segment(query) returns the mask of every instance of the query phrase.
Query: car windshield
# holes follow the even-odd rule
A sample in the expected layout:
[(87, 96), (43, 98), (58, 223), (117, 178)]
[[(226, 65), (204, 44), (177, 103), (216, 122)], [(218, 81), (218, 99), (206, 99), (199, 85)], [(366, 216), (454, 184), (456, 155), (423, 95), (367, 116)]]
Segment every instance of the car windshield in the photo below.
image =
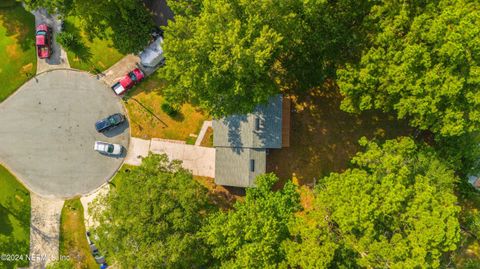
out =
[(110, 124), (115, 124), (116, 122), (116, 121), (115, 117), (110, 117), (109, 120)]
[(114, 147), (113, 145), (108, 145), (107, 148), (107, 152), (109, 153), (113, 153)]
[(46, 32), (42, 30), (38, 31), (37, 30), (37, 35), (46, 35)]
[(134, 73), (132, 71), (131, 73), (130, 71), (129, 76), (131, 79), (131, 80), (136, 81), (137, 79)]

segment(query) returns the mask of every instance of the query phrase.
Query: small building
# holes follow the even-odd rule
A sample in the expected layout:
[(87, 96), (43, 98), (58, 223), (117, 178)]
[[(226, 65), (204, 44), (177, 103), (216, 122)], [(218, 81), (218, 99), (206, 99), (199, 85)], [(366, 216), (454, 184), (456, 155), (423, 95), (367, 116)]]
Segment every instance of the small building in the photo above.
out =
[(215, 183), (221, 185), (239, 187), (250, 187), (255, 185), (254, 179), (259, 175), (266, 172), (268, 149), (278, 149), (289, 146), (290, 106), (290, 100), (279, 95), (270, 98), (269, 102), (265, 105), (258, 106), (252, 113), (245, 115), (235, 115), (213, 121), (213, 144), (216, 150), (215, 165)]
[(165, 58), (163, 52), (162, 44), (163, 44), (163, 37), (159, 37), (140, 53), (140, 62), (142, 66), (150, 68), (153, 68), (158, 66), (164, 64)]

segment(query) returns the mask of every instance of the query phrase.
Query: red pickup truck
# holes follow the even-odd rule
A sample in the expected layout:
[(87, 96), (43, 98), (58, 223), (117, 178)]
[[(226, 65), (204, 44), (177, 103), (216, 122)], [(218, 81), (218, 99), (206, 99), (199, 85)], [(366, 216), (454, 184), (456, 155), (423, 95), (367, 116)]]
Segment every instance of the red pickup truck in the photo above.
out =
[(52, 45), (52, 29), (46, 24), (41, 24), (36, 27), (36, 44), (38, 57), (41, 59), (49, 58), (51, 56), (52, 52), (51, 43)]
[(135, 68), (135, 69), (127, 74), (119, 81), (112, 86), (112, 88), (117, 95), (121, 95), (125, 93), (127, 90), (131, 89), (134, 85), (138, 83), (144, 79), (144, 74), (139, 68)]

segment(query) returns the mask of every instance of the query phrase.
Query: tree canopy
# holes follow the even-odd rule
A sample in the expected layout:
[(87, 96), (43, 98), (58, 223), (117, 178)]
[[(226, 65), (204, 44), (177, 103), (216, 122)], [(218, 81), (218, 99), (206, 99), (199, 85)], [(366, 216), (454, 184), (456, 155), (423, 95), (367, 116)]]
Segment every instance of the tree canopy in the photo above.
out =
[[(418, 146), (409, 137), (386, 141), (382, 146), (364, 139), (360, 143), (367, 148), (364, 152), (358, 153), (351, 162), (356, 166), (340, 174), (334, 173), (324, 179), (317, 188), (316, 206), (328, 214), (314, 218), (317, 222), (328, 221), (336, 243), (347, 248), (355, 253), (356, 261), (359, 266), (374, 268), (394, 268), (439, 267), (442, 254), (456, 249), (460, 236), (458, 217), (460, 209), (456, 204), (457, 200), (454, 194), (454, 183), (458, 180), (453, 171), (429, 148)], [(329, 244), (328, 240), (317, 237), (318, 245)], [(313, 232), (320, 233), (317, 229), (322, 226), (313, 227)], [(327, 251), (327, 257), (333, 257)]]
[[(224, 0), (204, 0), (200, 14), (193, 16), (175, 16), (175, 22), (170, 23), (165, 32), (164, 50), (168, 63), (161, 72), (170, 83), (164, 91), (170, 101), (178, 103), (190, 101), (209, 111), (213, 115), (224, 115), (239, 112), (250, 112), (256, 104), (266, 102), (270, 96), (279, 92), (272, 79), (273, 65), (280, 52), (284, 37), (266, 21), (274, 19), (282, 19), (281, 15), (276, 15), (278, 8), (271, 2), (262, 1)], [(271, 16), (261, 16), (261, 10), (268, 10), (272, 12)]]
[(233, 210), (226, 212), (219, 212), (211, 216), (202, 230), (201, 236), (210, 249), (211, 253), (221, 268), (275, 268), (285, 260), (285, 252), (282, 248), (282, 242), (289, 237), (288, 222), (293, 217), (293, 213), (300, 210), (299, 195), (295, 186), (289, 181), (280, 191), (272, 191), (272, 187), (279, 180), (272, 173), (256, 177), (256, 187), (247, 189), (245, 201), (236, 203)]
[(180, 103), (188, 101), (197, 104), (215, 116), (222, 116), (239, 113), (251, 112), (256, 105), (266, 102), (270, 96), (292, 86), (304, 89), (321, 83), (323, 79), (334, 72), (332, 68), (336, 62), (352, 52), (362, 34), (353, 32), (361, 27), (361, 20), (369, 10), (369, 2), (348, 0), (334, 1), (274, 0), (276, 1), (214, 0), (195, 1), (182, 0), (170, 2), (176, 15), (175, 22), (169, 23), (165, 30), (164, 50), (168, 63), (162, 71), (163, 77), (169, 82), (163, 94), (172, 102)]
[(352, 64), (338, 72), (340, 89), (346, 97), (342, 105), (343, 109), (350, 111), (377, 109), (396, 112), (399, 118), (406, 118), (410, 120), (411, 125), (424, 130), (430, 130), (442, 136), (455, 136), (480, 130), (480, 27), (480, 2), (472, 0), (441, 0), (439, 1), (383, 1), (374, 6), (367, 22), (372, 30), (370, 44), (365, 50), (359, 64)]
[(27, 8), (31, 9), (42, 8), (46, 8), (49, 12), (53, 13), (57, 12), (65, 16), (72, 15), (80, 17), (84, 23), (86, 29), (85, 33), (90, 37), (104, 38), (106, 33), (104, 29), (111, 28), (113, 32), (112, 36), (113, 42), (113, 46), (123, 53), (136, 53), (140, 51), (147, 45), (150, 40), (150, 34), (153, 27), (153, 22), (150, 14), (140, 0), (111, 0), (107, 1), (87, 0), (26, 0), (24, 2)]
[(169, 162), (166, 155), (151, 155), (144, 159), (141, 166), (128, 171), (123, 171), (115, 187), (105, 196), (96, 201), (93, 212), (94, 220), (98, 221), (99, 225), (95, 230), (95, 234), (100, 236), (96, 243), (100, 249), (124, 268), (183, 268), (201, 266), (206, 262), (206, 250), (196, 235), (207, 212), (207, 194), (205, 189), (196, 182), (188, 171), (182, 169), (179, 162)]

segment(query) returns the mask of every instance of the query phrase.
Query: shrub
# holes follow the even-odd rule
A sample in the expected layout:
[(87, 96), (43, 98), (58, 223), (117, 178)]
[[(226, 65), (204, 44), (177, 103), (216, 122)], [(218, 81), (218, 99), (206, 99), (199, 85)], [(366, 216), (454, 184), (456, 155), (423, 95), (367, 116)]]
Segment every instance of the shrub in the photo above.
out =
[(65, 48), (72, 49), (78, 46), (78, 41), (77, 37), (73, 34), (69, 32), (62, 32), (57, 35), (56, 40), (61, 46)]
[(164, 112), (171, 117), (173, 117), (177, 115), (179, 110), (170, 104), (166, 102), (163, 102), (161, 106), (162, 111)]

